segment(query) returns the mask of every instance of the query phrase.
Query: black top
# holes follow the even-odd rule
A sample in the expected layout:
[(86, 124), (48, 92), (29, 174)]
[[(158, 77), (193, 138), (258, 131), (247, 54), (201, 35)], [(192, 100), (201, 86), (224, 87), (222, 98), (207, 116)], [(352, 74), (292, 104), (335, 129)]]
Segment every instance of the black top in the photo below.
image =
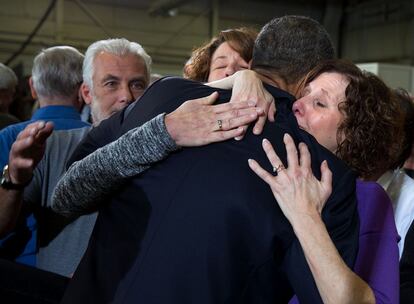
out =
[[(320, 178), (319, 164), (326, 158), (333, 173), (333, 192), (323, 211), (323, 218), (332, 239), (347, 264), (352, 267), (357, 252), (359, 228), (355, 194), (355, 176), (339, 159), (318, 144), (312, 136), (299, 129), (291, 108), (293, 97), (285, 92), (270, 86), (266, 87), (275, 98), (277, 105), (276, 123), (267, 123), (261, 136), (255, 136), (249, 129), (243, 141), (232, 140), (203, 147), (182, 149), (144, 173), (129, 180), (100, 212), (86, 253), (66, 293), (63, 303), (219, 303), (286, 303), (292, 294), (291, 285), (302, 303), (317, 303), (321, 300), (299, 243), (289, 223), (278, 206), (268, 186), (248, 168), (247, 159), (254, 158), (269, 171), (271, 167), (261, 147), (261, 141), (265, 137), (271, 141), (282, 160), (286, 165), (286, 153), (283, 142), (283, 134), (289, 132), (296, 142), (306, 142), (311, 153), (314, 174)], [(80, 158), (100, 145), (145, 122), (160, 113), (172, 111), (185, 101), (211, 94), (215, 89), (190, 81), (178, 78), (163, 78), (149, 88), (126, 117), (121, 114), (114, 116), (92, 132), (72, 159)], [(220, 102), (229, 100), (231, 91), (219, 90)]]
[(414, 221), (410, 227), (405, 238), (404, 247), (403, 253), (400, 262), (400, 303), (403, 304), (413, 303), (414, 297)]

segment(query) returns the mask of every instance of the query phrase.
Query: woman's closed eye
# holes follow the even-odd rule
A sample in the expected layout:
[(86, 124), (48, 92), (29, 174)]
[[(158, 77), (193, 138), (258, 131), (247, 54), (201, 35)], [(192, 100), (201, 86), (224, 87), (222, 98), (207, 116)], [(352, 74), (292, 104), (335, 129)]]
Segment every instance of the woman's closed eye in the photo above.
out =
[(318, 100), (315, 100), (315, 102), (316, 106), (324, 108), (328, 107), (326, 105), (326, 104)]
[(218, 66), (214, 66), (213, 69), (214, 70), (224, 69), (228, 66), (224, 65), (220, 65)]

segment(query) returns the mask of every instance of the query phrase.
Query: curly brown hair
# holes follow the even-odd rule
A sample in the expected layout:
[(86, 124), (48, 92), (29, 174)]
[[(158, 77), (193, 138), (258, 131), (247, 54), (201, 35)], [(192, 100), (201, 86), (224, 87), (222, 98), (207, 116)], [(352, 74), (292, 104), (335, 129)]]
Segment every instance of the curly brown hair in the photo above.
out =
[(258, 33), (254, 30), (246, 27), (240, 27), (242, 28), (230, 29), (222, 31), (209, 42), (204, 45), (192, 51), (192, 55), (185, 66), (183, 71), (184, 77), (195, 81), (206, 82), (209, 76), (212, 55), (222, 43), (227, 42), (233, 50), (234, 49), (247, 63), (251, 60), (253, 51), (254, 43)]
[(351, 62), (343, 60), (328, 60), (321, 63), (312, 70), (304, 80), (304, 84), (309, 83), (323, 73), (334, 72), (342, 74), (350, 81), (345, 91), (345, 100), (338, 105), (339, 110), (344, 116), (344, 121), (338, 126), (337, 137), (338, 146), (336, 155), (348, 164), (361, 178), (369, 180), (376, 179), (395, 164), (399, 157), (402, 145), (404, 117), (396, 95), (391, 89), (387, 87), (381, 79), (371, 73), (363, 72)]

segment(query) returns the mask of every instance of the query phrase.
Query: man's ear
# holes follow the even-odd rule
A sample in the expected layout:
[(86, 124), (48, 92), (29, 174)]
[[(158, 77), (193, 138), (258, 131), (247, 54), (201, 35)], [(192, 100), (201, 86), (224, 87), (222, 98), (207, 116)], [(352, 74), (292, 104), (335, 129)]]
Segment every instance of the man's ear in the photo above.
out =
[(31, 94), (33, 99), (37, 99), (37, 97), (38, 97), (35, 89), (33, 85), (33, 81), (31, 76), (29, 79), (29, 85)]
[(80, 88), (80, 92), (83, 99), (86, 104), (90, 105), (92, 101), (92, 94), (91, 90), (89, 86), (83, 82)]
[(251, 69), (252, 63), (252, 59), (248, 62), (249, 68), (250, 69)]
[(81, 90), (81, 86), (80, 84), (75, 100), (74, 98), (74, 102), (73, 102), (76, 109), (80, 112), (85, 104), (82, 95)]

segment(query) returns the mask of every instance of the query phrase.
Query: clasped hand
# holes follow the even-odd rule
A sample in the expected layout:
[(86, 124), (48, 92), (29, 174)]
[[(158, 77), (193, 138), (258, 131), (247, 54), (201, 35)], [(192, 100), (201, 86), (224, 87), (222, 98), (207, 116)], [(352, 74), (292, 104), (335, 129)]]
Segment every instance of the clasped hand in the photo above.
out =
[(257, 107), (251, 102), (228, 103), (213, 105), (218, 97), (218, 93), (214, 92), (210, 96), (187, 101), (174, 111), (165, 117), (165, 122), (168, 132), (177, 145), (182, 146), (199, 146), (208, 144), (214, 142), (222, 141), (242, 135), (245, 131), (243, 126), (256, 120), (258, 116), (262, 114), (263, 110)]

